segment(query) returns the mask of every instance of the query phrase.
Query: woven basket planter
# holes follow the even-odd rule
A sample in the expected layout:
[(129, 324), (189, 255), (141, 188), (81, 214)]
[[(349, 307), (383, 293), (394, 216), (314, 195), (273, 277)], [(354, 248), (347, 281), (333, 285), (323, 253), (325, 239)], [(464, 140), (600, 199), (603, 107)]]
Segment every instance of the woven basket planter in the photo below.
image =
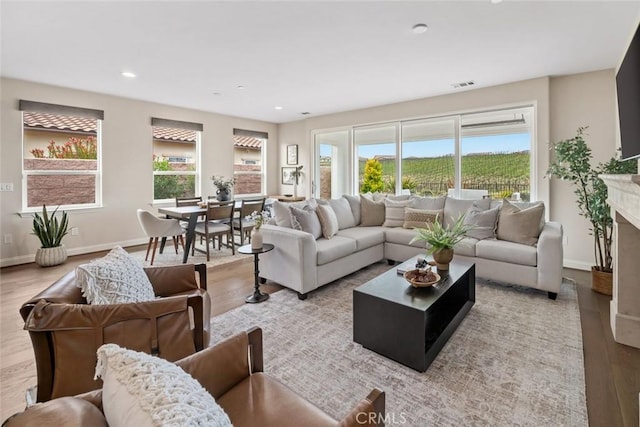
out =
[(603, 272), (595, 269), (593, 266), (591, 270), (592, 284), (592, 290), (602, 294), (612, 296), (612, 290), (613, 272)]
[(61, 244), (61, 246), (50, 248), (39, 248), (36, 253), (35, 261), (38, 265), (42, 267), (46, 267), (53, 266), (61, 264), (65, 262), (67, 258), (67, 254), (65, 246)]

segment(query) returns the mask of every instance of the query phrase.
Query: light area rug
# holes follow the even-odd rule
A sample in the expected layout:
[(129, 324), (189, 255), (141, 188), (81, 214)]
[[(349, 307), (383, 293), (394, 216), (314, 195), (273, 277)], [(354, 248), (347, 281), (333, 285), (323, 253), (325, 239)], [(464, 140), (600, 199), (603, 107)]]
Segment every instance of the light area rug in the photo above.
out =
[[(223, 246), (221, 250), (215, 249), (210, 249), (210, 261), (207, 261), (205, 253), (196, 250), (194, 255), (189, 255), (187, 263), (199, 264), (202, 263), (206, 264), (208, 268), (223, 266), (228, 267), (236, 263), (251, 262), (253, 258), (249, 255), (239, 254), (236, 250), (236, 255), (232, 254), (232, 250)], [(162, 254), (159, 253), (159, 247), (156, 253), (153, 266), (167, 266), (181, 264), (183, 257), (182, 247), (179, 247), (178, 254), (176, 254), (172, 242), (168, 241)], [(151, 254), (150, 252), (149, 259), (145, 262), (146, 247), (144, 250), (134, 251), (130, 252), (130, 255), (139, 261), (145, 267), (150, 266)], [(195, 247), (204, 249), (204, 246), (197, 243)]]
[(581, 329), (575, 284), (565, 281), (556, 301), (548, 300), (546, 293), (518, 287), (478, 280), (476, 288), (476, 303), (427, 371), (420, 373), (353, 343), (352, 322), (352, 289), (390, 268), (386, 263), (377, 263), (311, 293), (306, 301), (300, 301), (295, 293), (287, 289), (275, 293), (264, 303), (240, 307), (212, 319), (212, 343), (257, 325), (263, 329), (265, 372), (276, 378), (335, 418), (341, 420), (374, 386), (386, 391), (387, 425), (429, 426), (496, 425), (542, 426), (549, 425), (588, 426), (585, 395), (584, 368)]

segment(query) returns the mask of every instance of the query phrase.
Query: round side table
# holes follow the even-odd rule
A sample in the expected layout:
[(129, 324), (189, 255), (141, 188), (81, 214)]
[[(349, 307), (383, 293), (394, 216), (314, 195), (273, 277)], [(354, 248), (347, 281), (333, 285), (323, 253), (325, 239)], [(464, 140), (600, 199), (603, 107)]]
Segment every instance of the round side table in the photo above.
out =
[(259, 303), (269, 299), (269, 294), (261, 293), (259, 287), (259, 255), (270, 251), (274, 249), (274, 244), (264, 243), (262, 247), (258, 249), (253, 249), (250, 244), (239, 247), (237, 250), (240, 253), (249, 255), (254, 254), (254, 290), (253, 294), (248, 296), (245, 300), (246, 303)]

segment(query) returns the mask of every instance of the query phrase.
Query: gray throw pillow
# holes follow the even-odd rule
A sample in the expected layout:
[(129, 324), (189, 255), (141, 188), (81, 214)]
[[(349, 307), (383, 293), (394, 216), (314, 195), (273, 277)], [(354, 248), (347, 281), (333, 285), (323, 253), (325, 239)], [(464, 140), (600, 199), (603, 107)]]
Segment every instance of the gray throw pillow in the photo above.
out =
[(476, 226), (471, 230), (467, 231), (466, 236), (474, 238), (479, 240), (495, 238), (495, 230), (500, 208), (498, 207), (486, 210), (480, 210), (478, 207), (472, 206), (465, 214), (464, 224)]
[(359, 195), (355, 196), (351, 195), (342, 195), (348, 202), (350, 206), (354, 219), (354, 223), (356, 226), (360, 224), (361, 220), (361, 204)]
[(442, 210), (445, 206), (446, 196), (441, 196), (439, 197), (414, 197), (414, 208), (424, 210)]
[(540, 232), (539, 225), (544, 212), (544, 204), (541, 203), (522, 210), (505, 199), (504, 199), (500, 209), (497, 228), (497, 239), (504, 240), (524, 244), (532, 246), (536, 245)]
[(367, 197), (361, 196), (361, 226), (381, 226), (385, 220), (385, 205), (383, 201), (375, 201), (371, 200)]
[(489, 209), (491, 202), (490, 198), (476, 200), (458, 199), (447, 197), (444, 207), (443, 225), (449, 229), (459, 217), (467, 212), (468, 209), (474, 206), (483, 211)]
[(413, 200), (395, 201), (386, 199), (384, 200), (385, 210), (385, 220), (382, 225), (386, 227), (402, 227), (404, 223), (405, 211), (405, 207), (409, 207), (413, 206)]
[(338, 222), (338, 226), (340, 230), (347, 228), (355, 227), (356, 223), (350, 205), (347, 199), (343, 198), (338, 199), (322, 200), (317, 200), (318, 204), (328, 204), (333, 210), (337, 218)]
[(273, 202), (272, 207), (273, 217), (277, 226), (289, 228), (293, 228), (291, 221), (291, 216), (289, 208), (290, 206), (294, 206), (299, 208), (303, 208), (304, 206), (309, 205), (314, 208), (316, 203), (313, 199), (305, 201), (290, 203), (281, 202), (277, 200)]
[(316, 239), (322, 236), (322, 230), (320, 222), (315, 209), (308, 205), (301, 209), (294, 206), (289, 206), (291, 216), (292, 228), (309, 233)]
[(316, 212), (321, 225), (322, 231), (322, 235), (327, 239), (331, 239), (335, 235), (336, 235), (339, 229), (338, 226), (338, 221), (334, 211), (329, 205), (317, 205)]

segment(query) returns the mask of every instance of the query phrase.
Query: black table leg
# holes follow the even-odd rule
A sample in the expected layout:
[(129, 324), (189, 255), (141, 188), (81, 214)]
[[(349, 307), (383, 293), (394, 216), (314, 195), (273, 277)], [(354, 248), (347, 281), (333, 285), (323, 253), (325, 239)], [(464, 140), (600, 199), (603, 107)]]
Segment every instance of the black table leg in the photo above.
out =
[(195, 244), (194, 240), (195, 236), (195, 229), (197, 222), (199, 214), (191, 214), (189, 218), (188, 224), (186, 232), (186, 239), (183, 257), (183, 263), (187, 263), (188, 258), (191, 248), (192, 244)]
[(260, 292), (259, 285), (260, 287), (259, 278), (259, 254), (255, 252), (254, 257), (254, 291), (252, 295), (248, 296), (245, 300), (246, 303), (259, 303), (264, 301), (268, 299), (269, 295)]

